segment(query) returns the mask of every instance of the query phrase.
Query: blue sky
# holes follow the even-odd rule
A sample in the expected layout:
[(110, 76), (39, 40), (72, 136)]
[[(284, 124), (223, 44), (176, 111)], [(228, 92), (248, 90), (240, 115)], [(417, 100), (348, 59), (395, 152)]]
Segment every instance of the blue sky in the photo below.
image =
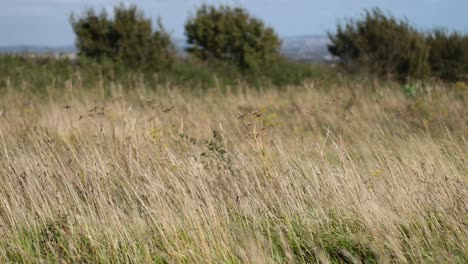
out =
[[(203, 2), (241, 5), (249, 10), (253, 15), (262, 19), (269, 25), (274, 27), (280, 36), (311, 35), (324, 35), (328, 31), (333, 30), (337, 23), (345, 17), (354, 17), (359, 16), (364, 8), (379, 7), (398, 17), (407, 17), (417, 27), (424, 30), (437, 26), (441, 26), (450, 29), (468, 32), (468, 0), (328, 0), (324, 1), (304, 0), (213, 0), (209, 1), (193, 0), (136, 0), (122, 2), (129, 3), (134, 3), (144, 10), (146, 16), (156, 18), (161, 15), (165, 26), (175, 38), (183, 38), (183, 25), (187, 18), (193, 11), (195, 7), (200, 6)], [(74, 43), (74, 36), (67, 19), (72, 12), (79, 13), (88, 7), (105, 8), (111, 10), (112, 6), (123, 1), (117, 0), (0, 0), (0, 45), (68, 45)]]

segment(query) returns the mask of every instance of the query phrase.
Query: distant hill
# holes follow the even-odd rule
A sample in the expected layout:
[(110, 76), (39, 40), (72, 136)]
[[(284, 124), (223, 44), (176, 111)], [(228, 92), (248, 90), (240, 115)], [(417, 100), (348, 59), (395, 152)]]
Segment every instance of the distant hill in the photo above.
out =
[[(309, 36), (300, 36), (286, 37), (282, 39), (283, 43), (281, 51), (284, 55), (296, 61), (311, 62), (334, 62), (333, 57), (328, 53), (327, 46), (328, 38), (325, 36)], [(16, 45), (18, 46), (0, 46), (0, 53), (22, 53), (45, 54), (76, 54), (78, 49), (73, 45), (53, 46)], [(181, 55), (184, 56), (187, 45), (184, 39), (174, 39), (174, 42)]]
[[(298, 36), (286, 37), (282, 38), (282, 42), (281, 53), (287, 57), (293, 60), (305, 62), (318, 62), (329, 63), (337, 61), (333, 57), (328, 51), (327, 47), (328, 41), (328, 37), (324, 36), (306, 35), (302, 36)], [(188, 47), (184, 39), (175, 39), (174, 42), (176, 46), (182, 54), (185, 54), (185, 49)]]
[(325, 36), (306, 35), (304, 36), (300, 36), (286, 37), (282, 39), (283, 43), (282, 48), (282, 53), (286, 56), (294, 60), (306, 62), (333, 62), (335, 61), (332, 55), (328, 51), (327, 46), (329, 39)]
[(28, 45), (16, 45), (14, 46), (0, 46), (0, 52), (5, 53), (25, 53), (46, 54), (51, 53), (55, 54), (60, 53), (67, 54), (76, 53), (77, 51), (76, 47), (74, 45), (56, 46), (50, 46)]

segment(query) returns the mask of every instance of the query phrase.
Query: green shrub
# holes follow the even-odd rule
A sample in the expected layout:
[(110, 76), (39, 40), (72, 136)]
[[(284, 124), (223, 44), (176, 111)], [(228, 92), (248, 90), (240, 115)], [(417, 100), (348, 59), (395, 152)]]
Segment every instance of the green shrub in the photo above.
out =
[(102, 61), (110, 59), (115, 63), (118, 62), (130, 67), (161, 69), (171, 65), (175, 58), (175, 54), (173, 46), (169, 36), (164, 29), (159, 19), (158, 30), (153, 31), (151, 19), (145, 18), (142, 12), (138, 10), (136, 6), (126, 7), (120, 5), (114, 8), (114, 18), (110, 19), (104, 9), (99, 15), (92, 9), (87, 10), (83, 16), (78, 18), (72, 15), (70, 21), (77, 38), (76, 43), (80, 56)]
[(203, 60), (215, 59), (234, 63), (242, 68), (247, 68), (250, 70), (260, 68), (275, 61), (279, 55), (279, 51), (281, 43), (278, 37), (272, 28), (268, 27), (260, 20), (250, 16), (247, 11), (241, 8), (233, 8), (225, 6), (216, 7), (203, 5), (197, 12), (195, 17), (189, 19), (185, 26), (186, 35), (191, 46), (188, 50), (190, 53)]
[(468, 36), (456, 32), (452, 33), (449, 33), (445, 30), (437, 29), (427, 36), (427, 42), (431, 48), (430, 51), (429, 61), (433, 73), (440, 79), (448, 81), (468, 81)]
[(418, 93), (418, 89), (419, 89), (417, 85), (408, 83), (403, 86), (402, 87), (403, 92), (407, 97), (414, 98)]
[(346, 25), (338, 25), (336, 33), (328, 33), (331, 43), (328, 47), (330, 52), (341, 59), (342, 64), (351, 69), (367, 70), (372, 73), (387, 77), (394, 77), (400, 80), (415, 79), (421, 79), (430, 75), (430, 68), (428, 62), (429, 52), (429, 48), (425, 41), (424, 36), (415, 29), (405, 20), (400, 20), (386, 15), (378, 8), (371, 10), (366, 10), (364, 15), (361, 19), (355, 20), (349, 19)]

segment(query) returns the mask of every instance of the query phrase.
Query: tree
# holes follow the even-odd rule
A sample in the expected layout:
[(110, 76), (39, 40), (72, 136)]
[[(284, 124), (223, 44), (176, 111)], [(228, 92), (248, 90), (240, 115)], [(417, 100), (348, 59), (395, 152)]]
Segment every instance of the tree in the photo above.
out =
[(76, 35), (76, 44), (79, 51), (79, 55), (100, 61), (107, 59), (117, 62), (121, 62), (130, 67), (149, 67), (158, 69), (169, 66), (173, 63), (175, 57), (173, 45), (169, 36), (164, 29), (160, 20), (158, 20), (158, 29), (153, 31), (151, 19), (145, 18), (142, 12), (133, 5), (128, 8), (120, 5), (114, 8), (114, 18), (110, 19), (104, 9), (99, 15), (92, 9), (88, 9), (83, 16), (78, 18), (73, 15), (70, 20), (71, 24)]
[(246, 10), (239, 8), (233, 8), (226, 6), (217, 7), (204, 5), (196, 11), (196, 16), (188, 20), (185, 26), (185, 31), (189, 45), (188, 52), (203, 60), (210, 60), (214, 59), (234, 63), (242, 68), (255, 69), (274, 62), (278, 57), (281, 43), (278, 37), (272, 28), (266, 26), (263, 22), (256, 18), (251, 17)]
[(455, 32), (450, 33), (442, 29), (436, 29), (428, 35), (427, 40), (428, 43), (431, 48), (430, 51), (429, 61), (433, 73), (442, 80), (451, 81), (468, 81), (468, 36)]
[(365, 69), (383, 76), (394, 76), (401, 80), (405, 80), (411, 78), (423, 78), (429, 75), (430, 71), (428, 60), (430, 50), (425, 40), (424, 36), (415, 29), (405, 20), (399, 20), (391, 16), (386, 16), (381, 10), (376, 8), (370, 11), (366, 10), (364, 16), (359, 20), (354, 20), (350, 19), (344, 26), (338, 25), (336, 33), (329, 33), (329, 37), (331, 42), (328, 47), (329, 51), (334, 55), (340, 58), (343, 64), (351, 68)]

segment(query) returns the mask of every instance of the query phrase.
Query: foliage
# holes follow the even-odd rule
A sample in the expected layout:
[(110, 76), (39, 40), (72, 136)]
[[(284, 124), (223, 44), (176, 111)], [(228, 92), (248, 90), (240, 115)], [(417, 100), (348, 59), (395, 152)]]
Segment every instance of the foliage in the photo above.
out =
[(164, 29), (160, 19), (158, 21), (158, 29), (153, 31), (151, 19), (145, 18), (142, 12), (134, 5), (127, 8), (121, 5), (115, 7), (114, 12), (114, 18), (110, 19), (104, 9), (99, 15), (92, 9), (87, 10), (82, 17), (78, 17), (72, 16), (70, 21), (77, 38), (76, 43), (79, 50), (79, 55), (85, 57), (95, 59), (99, 61), (110, 59), (114, 62), (123, 63), (130, 67), (147, 67), (157, 69), (164, 68), (171, 65), (175, 58), (174, 54), (174, 49), (168, 34)]
[(355, 20), (351, 19), (344, 25), (339, 25), (335, 34), (329, 33), (331, 43), (328, 48), (331, 53), (341, 59), (342, 63), (352, 69), (368, 70), (381, 76), (389, 77), (395, 77), (400, 80), (405, 80), (415, 78), (423, 78), (428, 76), (430, 72), (430, 68), (428, 63), (429, 49), (425, 41), (424, 36), (415, 29), (405, 20), (401, 20), (385, 14), (379, 8), (370, 10), (366, 10), (364, 15), (361, 19)]
[(450, 33), (445, 30), (437, 29), (427, 36), (427, 42), (431, 48), (430, 51), (429, 61), (433, 73), (442, 80), (451, 81), (464, 81), (468, 80), (468, 35), (463, 35), (457, 32)]
[(191, 46), (188, 51), (195, 56), (204, 60), (214, 59), (218, 60), (231, 62), (243, 68), (256, 69), (273, 62), (278, 56), (281, 43), (278, 37), (272, 28), (266, 26), (263, 22), (256, 18), (251, 17), (247, 11), (241, 8), (233, 8), (226, 6), (222, 6), (218, 7), (203, 5), (197, 12), (195, 17), (189, 19), (185, 26), (186, 35)]
[(93, 59), (81, 58), (77, 61), (66, 59), (56, 59), (44, 57), (38, 58), (31, 58), (12, 55), (0, 55), (0, 92), (9, 89), (25, 90), (31, 93), (46, 95), (50, 92), (62, 92), (67, 89), (67, 85), (72, 85), (78, 89), (93, 89), (97, 87), (101, 87), (107, 90), (119, 83), (123, 84), (123, 88), (134, 87), (135, 77), (151, 87), (159, 87), (163, 85), (177, 86), (195, 90), (200, 89), (216, 88), (225, 91), (229, 89), (235, 89), (247, 85), (253, 88), (263, 88), (282, 89), (289, 85), (301, 85), (304, 81), (314, 79), (333, 83), (337, 81), (336, 74), (332, 69), (325, 65), (309, 65), (295, 62), (285, 59), (280, 59), (274, 64), (266, 66), (258, 71), (244, 71), (236, 66), (226, 62), (216, 61), (205, 62), (198, 60), (177, 60), (171, 67), (162, 69), (156, 74), (153, 69), (132, 69), (107, 58), (97, 61)]
[(22, 90), (26, 90), (32, 93), (44, 94), (49, 89), (55, 89), (60, 90), (64, 85), (65, 81), (73, 76), (73, 65), (68, 59), (62, 59), (58, 60), (49, 58), (29, 58), (12, 55), (0, 55), (0, 91), (13, 89)]
[(402, 89), (404, 93), (407, 97), (416, 97), (416, 96), (418, 92), (418, 87), (414, 84), (406, 83), (402, 88)]

